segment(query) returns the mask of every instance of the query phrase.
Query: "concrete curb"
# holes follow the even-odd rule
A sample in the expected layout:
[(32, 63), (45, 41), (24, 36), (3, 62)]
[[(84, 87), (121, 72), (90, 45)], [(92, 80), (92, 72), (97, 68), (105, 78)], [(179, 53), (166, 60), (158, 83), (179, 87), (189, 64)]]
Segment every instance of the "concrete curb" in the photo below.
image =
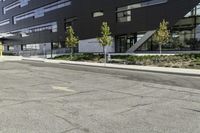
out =
[(22, 58), (22, 60), (30, 61), (43, 62), (48, 63), (61, 64), (78, 65), (82, 66), (99, 67), (103, 68), (120, 69), (126, 70), (141, 71), (150, 72), (159, 73), (172, 74), (188, 76), (196, 76), (200, 77), (200, 70), (192, 69), (173, 68), (158, 67), (146, 66), (129, 65), (113, 64), (96, 63), (86, 62), (66, 61), (60, 60), (55, 60), (35, 58)]
[(0, 62), (11, 61), (18, 61), (22, 60), (22, 57), (20, 56), (4, 56), (0, 57)]

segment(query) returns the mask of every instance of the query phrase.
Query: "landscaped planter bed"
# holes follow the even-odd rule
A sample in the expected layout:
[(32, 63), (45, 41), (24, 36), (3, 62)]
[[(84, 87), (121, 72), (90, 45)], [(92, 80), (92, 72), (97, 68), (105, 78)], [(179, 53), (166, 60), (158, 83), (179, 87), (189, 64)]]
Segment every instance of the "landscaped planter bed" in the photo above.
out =
[[(200, 54), (180, 54), (178, 55), (146, 55), (142, 56), (128, 55), (122, 55), (112, 56), (112, 59), (109, 60), (108, 63), (122, 64), (133, 65), (153, 66), (165, 67), (182, 68), (187, 68), (200, 69)], [(97, 62), (101, 63), (104, 62), (103, 55), (97, 54), (75, 54), (72, 59), (72, 61), (82, 61), (93, 62)], [(71, 60), (70, 57), (70, 55), (63, 55), (65, 56), (60, 56), (55, 58), (55, 59), (62, 60)]]

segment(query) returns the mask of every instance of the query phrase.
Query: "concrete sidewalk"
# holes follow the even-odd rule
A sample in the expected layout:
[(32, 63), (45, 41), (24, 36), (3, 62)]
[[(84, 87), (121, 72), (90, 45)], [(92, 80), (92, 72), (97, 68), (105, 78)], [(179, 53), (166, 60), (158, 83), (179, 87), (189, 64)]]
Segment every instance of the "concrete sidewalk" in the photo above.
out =
[(22, 60), (36, 61), (50, 63), (64, 64), (79, 65), (85, 66), (100, 67), (108, 68), (121, 69), (129, 70), (140, 71), (155, 72), (160, 73), (175, 74), (191, 76), (200, 76), (200, 70), (195, 69), (191, 69), (175, 68), (158, 67), (148, 66), (131, 65), (113, 64), (108, 63), (106, 64), (102, 63), (86, 62), (71, 61), (57, 60), (33, 58), (22, 58)]
[(0, 62), (9, 61), (18, 61), (22, 60), (23, 57), (19, 56), (4, 56), (0, 57)]
[(31, 58), (16, 56), (7, 56), (3, 57), (0, 57), (0, 62), (5, 61), (21, 61), (19, 60), (33, 61), (49, 63), (62, 64), (79, 65), (85, 66), (100, 67), (107, 68), (120, 69), (129, 70), (140, 71), (155, 72), (159, 73), (176, 74), (180, 75), (195, 76), (200, 76), (200, 70), (195, 69), (191, 69), (175, 68), (157, 67), (150, 66), (146, 66), (130, 65), (115, 64), (111, 64), (107, 63), (107, 64), (102, 63), (86, 62), (71, 61), (57, 60), (46, 59), (38, 58)]

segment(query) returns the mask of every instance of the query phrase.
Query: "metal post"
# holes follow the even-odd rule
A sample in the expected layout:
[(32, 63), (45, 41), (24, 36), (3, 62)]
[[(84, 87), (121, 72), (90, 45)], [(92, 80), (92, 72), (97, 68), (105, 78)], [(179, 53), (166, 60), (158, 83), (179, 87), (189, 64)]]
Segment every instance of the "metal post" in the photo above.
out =
[(46, 44), (44, 44), (43, 47), (44, 58), (46, 58), (46, 48), (45, 50)]
[(53, 42), (51, 42), (51, 60), (53, 57)]

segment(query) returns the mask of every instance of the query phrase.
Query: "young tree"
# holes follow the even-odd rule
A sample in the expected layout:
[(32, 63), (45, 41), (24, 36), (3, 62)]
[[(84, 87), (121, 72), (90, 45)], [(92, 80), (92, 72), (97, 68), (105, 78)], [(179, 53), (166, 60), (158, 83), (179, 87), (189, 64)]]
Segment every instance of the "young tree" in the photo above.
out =
[(107, 22), (103, 22), (101, 28), (101, 34), (102, 36), (98, 38), (99, 43), (103, 48), (104, 55), (105, 59), (105, 64), (107, 60), (107, 53), (106, 49), (107, 51), (107, 46), (112, 45), (112, 39), (111, 35), (110, 28)]
[(162, 54), (162, 45), (164, 45), (169, 42), (170, 36), (170, 31), (168, 29), (168, 25), (169, 23), (167, 21), (163, 20), (160, 24), (159, 29), (158, 29), (153, 37), (153, 39), (157, 44), (158, 42), (159, 46), (160, 54)]
[(77, 36), (76, 36), (74, 31), (72, 27), (73, 26), (66, 27), (67, 30), (66, 31), (66, 38), (65, 43), (68, 48), (70, 48), (71, 52), (71, 57), (70, 55), (71, 59), (72, 60), (74, 52), (74, 48), (79, 44), (79, 40)]
[(3, 44), (0, 40), (0, 58), (3, 54), (3, 49), (4, 51), (3, 47)]

